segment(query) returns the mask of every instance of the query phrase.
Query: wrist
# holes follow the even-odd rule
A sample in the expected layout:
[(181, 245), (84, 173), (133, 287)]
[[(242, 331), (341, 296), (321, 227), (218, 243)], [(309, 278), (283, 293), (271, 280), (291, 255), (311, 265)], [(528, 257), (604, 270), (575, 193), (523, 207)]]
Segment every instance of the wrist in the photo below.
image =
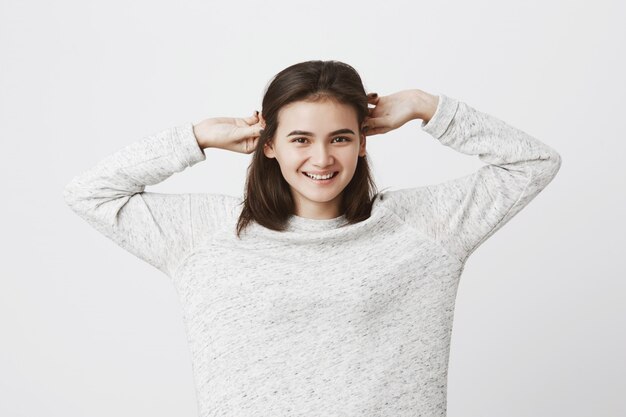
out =
[(199, 122), (198, 124), (194, 124), (193, 127), (193, 132), (195, 137), (198, 144), (201, 149), (205, 149), (211, 147), (211, 146), (208, 142), (204, 136), (202, 132), (203, 130), (202, 123), (204, 122)]
[(414, 118), (423, 120), (426, 123), (428, 123), (435, 113), (438, 106), (439, 97), (436, 95), (430, 94), (422, 90), (416, 89), (414, 91)]

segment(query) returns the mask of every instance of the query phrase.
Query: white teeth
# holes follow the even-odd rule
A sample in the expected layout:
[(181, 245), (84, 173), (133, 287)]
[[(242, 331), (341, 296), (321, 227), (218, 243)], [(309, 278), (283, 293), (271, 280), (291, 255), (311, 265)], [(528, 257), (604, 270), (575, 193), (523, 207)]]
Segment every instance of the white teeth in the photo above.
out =
[(335, 174), (336, 173), (331, 173), (326, 175), (322, 175), (310, 174), (305, 172), (305, 175), (309, 176), (311, 178), (319, 180), (328, 179), (334, 176)]

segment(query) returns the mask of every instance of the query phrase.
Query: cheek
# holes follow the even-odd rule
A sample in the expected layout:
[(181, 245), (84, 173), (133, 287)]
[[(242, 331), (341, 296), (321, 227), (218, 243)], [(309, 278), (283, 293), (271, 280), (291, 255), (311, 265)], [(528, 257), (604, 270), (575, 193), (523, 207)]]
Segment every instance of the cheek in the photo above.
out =
[(286, 153), (284, 152), (277, 156), (277, 160), (279, 164), (282, 173), (285, 178), (292, 177), (297, 174), (297, 170), (300, 165), (300, 160), (297, 155), (295, 155), (292, 153)]
[(285, 151), (280, 155), (282, 164), (284, 167), (292, 169), (297, 168), (305, 161), (306, 157), (301, 153), (295, 150), (288, 150), (290, 151)]
[(347, 168), (350, 167), (356, 167), (358, 160), (359, 151), (358, 148), (349, 148), (351, 149), (346, 149), (346, 152), (343, 152), (340, 157), (341, 157), (341, 162), (343, 166)]

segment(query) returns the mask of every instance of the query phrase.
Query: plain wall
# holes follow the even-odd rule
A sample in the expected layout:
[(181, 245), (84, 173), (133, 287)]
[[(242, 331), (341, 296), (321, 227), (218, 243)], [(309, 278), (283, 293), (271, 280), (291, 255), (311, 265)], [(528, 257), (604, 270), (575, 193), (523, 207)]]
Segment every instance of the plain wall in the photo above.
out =
[[(2, 262), (0, 268), (0, 416), (117, 417), (191, 417), (197, 414), (189, 354), (177, 294), (167, 277), (97, 233), (66, 206), (61, 192), (72, 177), (111, 153), (147, 135), (172, 126), (218, 116), (247, 117), (260, 108), (262, 94), (271, 77), (290, 64), (312, 59), (336, 59), (353, 65), (361, 74), (367, 91), (384, 95), (411, 88), (450, 95), (531, 134), (561, 153), (562, 166), (554, 181), (511, 221), (478, 248), (468, 260), (458, 292), (451, 349), (448, 390), (448, 416), (569, 417), (626, 416), (626, 385), (625, 220), (626, 171), (624, 167), (625, 54), (624, 3), (616, 1), (450, 1), (268, 2), (34, 1), (0, 0), (0, 93)], [(413, 121), (388, 134), (369, 137), (367, 147), (379, 188), (420, 186), (473, 173), (483, 162), (439, 144)], [(249, 155), (211, 149), (205, 161), (149, 189), (158, 192), (210, 192), (242, 195)]]

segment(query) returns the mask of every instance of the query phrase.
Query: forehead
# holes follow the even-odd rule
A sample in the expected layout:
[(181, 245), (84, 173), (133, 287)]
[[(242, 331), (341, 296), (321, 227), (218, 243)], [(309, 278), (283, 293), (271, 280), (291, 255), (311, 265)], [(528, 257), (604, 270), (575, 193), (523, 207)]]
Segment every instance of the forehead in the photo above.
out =
[(338, 102), (334, 100), (322, 100), (315, 102), (301, 101), (293, 102), (281, 108), (278, 115), (278, 125), (279, 129), (298, 129), (315, 130), (315, 126), (322, 124), (333, 127), (343, 128), (356, 123), (357, 114), (355, 110), (352, 106)]

